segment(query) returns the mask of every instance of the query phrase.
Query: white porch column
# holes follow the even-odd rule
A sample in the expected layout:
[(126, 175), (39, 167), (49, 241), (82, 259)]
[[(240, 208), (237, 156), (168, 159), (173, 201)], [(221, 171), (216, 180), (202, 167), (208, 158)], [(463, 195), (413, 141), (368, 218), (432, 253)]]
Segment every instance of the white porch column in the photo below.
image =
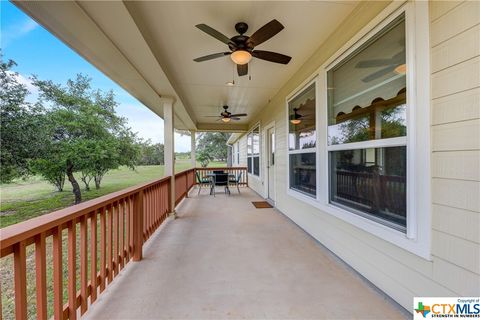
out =
[(173, 98), (162, 98), (163, 104), (164, 126), (164, 156), (165, 176), (171, 176), (170, 203), (171, 212), (170, 215), (174, 218), (176, 218), (175, 207), (175, 180), (174, 176), (175, 170), (174, 138), (174, 112), (173, 108), (174, 100)]
[(192, 130), (190, 131), (191, 135), (191, 164), (192, 168), (195, 168), (196, 166), (196, 131)]

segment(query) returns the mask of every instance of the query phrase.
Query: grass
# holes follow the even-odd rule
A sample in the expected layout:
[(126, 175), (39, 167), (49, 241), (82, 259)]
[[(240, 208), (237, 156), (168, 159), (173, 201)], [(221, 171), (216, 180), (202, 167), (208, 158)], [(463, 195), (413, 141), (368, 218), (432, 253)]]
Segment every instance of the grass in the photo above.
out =
[[(74, 200), (71, 185), (66, 180), (64, 191), (60, 192), (56, 191), (54, 187), (38, 177), (34, 177), (26, 181), (17, 181), (14, 183), (2, 185), (0, 195), (0, 228), (4, 227), (63, 208), (70, 206)], [(84, 201), (96, 198), (100, 196), (124, 189), (131, 186), (163, 177), (164, 173), (164, 166), (139, 166), (133, 171), (125, 167), (115, 170), (110, 171), (104, 178), (100, 189), (96, 190), (92, 181), (90, 191), (85, 191), (84, 186), (80, 179), (77, 179), (82, 189), (82, 198)], [(190, 160), (186, 159), (176, 161), (176, 172), (180, 172), (190, 167)], [(217, 162), (213, 162), (208, 166), (224, 166), (224, 163)]]
[[(52, 186), (38, 177), (34, 177), (26, 181), (18, 181), (11, 184), (1, 185), (0, 212), (0, 226), (4, 227), (69, 206), (73, 203), (73, 195), (67, 180), (64, 192), (56, 192)], [(88, 200), (138, 184), (163, 177), (164, 166), (138, 166), (135, 171), (123, 168), (109, 172), (103, 179), (102, 186), (99, 190), (84, 191), (82, 186), (82, 194), (83, 200)], [(13, 256), (9, 255), (0, 260), (0, 270), (2, 313), (2, 319), (15, 319), (14, 309)], [(28, 318), (36, 319), (35, 295), (35, 254), (34, 245), (29, 245), (27, 249), (27, 286)], [(52, 238), (48, 237), (46, 245), (47, 259), (47, 287), (48, 317), (52, 316), (53, 291), (52, 276), (53, 270), (52, 259)], [(62, 249), (63, 267), (64, 303), (68, 298), (66, 289), (68, 285), (67, 254), (67, 230), (63, 230), (62, 238), (63, 242)], [(182, 171), (190, 167), (190, 159), (177, 160), (176, 167), (176, 172)], [(77, 229), (77, 288), (79, 288), (79, 233)], [(225, 163), (213, 162), (209, 166), (214, 167), (225, 166)], [(97, 236), (98, 242), (101, 237)]]

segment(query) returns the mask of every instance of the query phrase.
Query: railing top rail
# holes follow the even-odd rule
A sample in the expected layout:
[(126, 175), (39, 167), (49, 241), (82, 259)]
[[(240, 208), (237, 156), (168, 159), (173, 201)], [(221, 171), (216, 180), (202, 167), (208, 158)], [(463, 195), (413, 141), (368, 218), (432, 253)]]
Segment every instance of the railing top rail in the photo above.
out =
[(175, 176), (179, 176), (183, 174), (188, 173), (188, 172), (196, 170), (198, 168), (191, 168), (184, 170), (175, 174)]
[(60, 226), (76, 218), (88, 213), (96, 210), (151, 186), (168, 181), (172, 178), (169, 176), (163, 178), (134, 186), (115, 192), (59, 210), (13, 225), (0, 229), (0, 248), (2, 252), (2, 257), (4, 250), (19, 242), (27, 240), (43, 232), (47, 232), (53, 228)]
[(248, 168), (246, 167), (199, 167), (195, 169), (198, 170), (245, 170)]

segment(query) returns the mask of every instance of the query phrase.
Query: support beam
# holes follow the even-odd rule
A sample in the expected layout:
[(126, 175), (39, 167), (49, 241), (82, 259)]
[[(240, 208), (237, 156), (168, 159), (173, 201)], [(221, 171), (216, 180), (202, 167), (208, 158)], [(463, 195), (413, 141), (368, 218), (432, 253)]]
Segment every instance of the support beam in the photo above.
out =
[(192, 168), (195, 168), (196, 166), (196, 131), (192, 130), (190, 131), (191, 135), (191, 164)]
[(165, 176), (172, 176), (170, 187), (171, 187), (170, 194), (170, 208), (172, 208), (170, 215), (174, 218), (176, 217), (175, 210), (175, 180), (174, 175), (175, 171), (174, 136), (174, 112), (173, 108), (174, 100), (173, 98), (162, 98), (163, 105), (164, 125), (164, 154)]

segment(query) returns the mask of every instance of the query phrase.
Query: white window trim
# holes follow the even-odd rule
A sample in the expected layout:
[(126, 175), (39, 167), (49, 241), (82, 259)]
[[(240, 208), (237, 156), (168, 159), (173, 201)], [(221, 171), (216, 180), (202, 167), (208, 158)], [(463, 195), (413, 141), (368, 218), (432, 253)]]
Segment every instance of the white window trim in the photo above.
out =
[[(286, 158), (287, 168), (287, 181), (286, 185), (288, 194), (300, 197), (300, 199), (309, 200), (318, 199), (318, 167), (319, 169), (318, 160), (318, 121), (317, 116), (319, 108), (318, 107), (318, 80), (316, 75), (310, 78), (297, 88), (294, 92), (287, 96), (285, 101), (286, 107), (286, 113), (287, 115), (286, 120), (287, 154)], [(289, 139), (290, 118), (289, 103), (292, 100), (302, 93), (305, 89), (312, 85), (312, 83), (315, 87), (315, 109), (316, 119), (315, 123), (316, 127), (315, 128), (317, 134), (315, 148), (309, 148), (294, 150), (290, 150)], [(303, 154), (305, 153), (316, 153), (316, 163), (315, 167), (316, 173), (316, 196), (309, 195), (298, 190), (292, 189), (290, 186), (290, 154)]]
[(240, 148), (238, 140), (236, 143), (236, 153), (237, 161), (237, 165), (240, 165)]
[[(426, 259), (431, 261), (431, 212), (430, 123), (430, 59), (428, 3), (420, 2), (407, 3), (395, 2), (391, 4), (321, 66), (318, 70), (286, 99), (287, 113), (287, 136), (288, 138), (288, 102), (306, 87), (316, 80), (317, 164), (317, 195), (316, 199), (291, 189), (289, 185), (290, 177), (287, 169), (287, 194), (391, 243)], [(388, 139), (388, 145), (392, 146), (392, 142), (401, 145), (407, 144), (407, 226), (406, 233), (330, 204), (328, 192), (328, 176), (327, 123), (326, 70), (343, 59), (403, 12), (405, 11), (407, 68), (407, 99), (408, 103), (407, 114), (407, 137), (403, 137)], [(349, 148), (381, 147), (385, 142), (374, 140), (349, 144)], [(289, 147), (287, 138), (287, 165), (289, 166)], [(329, 146), (329, 150), (346, 148), (341, 146)]]
[[(257, 123), (253, 125), (246, 135), (247, 149), (246, 148), (247, 172), (248, 176), (252, 178), (256, 179), (260, 181), (261, 179), (262, 171), (263, 171), (261, 167), (262, 163), (262, 159), (261, 155), (262, 149), (262, 142), (261, 127), (260, 122), (257, 122)], [(259, 156), (258, 154), (259, 160), (259, 175), (255, 175), (255, 174), (248, 172), (248, 160), (249, 156), (248, 151), (248, 137), (256, 128), (258, 128), (259, 142)], [(253, 161), (252, 163), (252, 171), (253, 173)], [(253, 151), (253, 147), (252, 145), (252, 149)]]

